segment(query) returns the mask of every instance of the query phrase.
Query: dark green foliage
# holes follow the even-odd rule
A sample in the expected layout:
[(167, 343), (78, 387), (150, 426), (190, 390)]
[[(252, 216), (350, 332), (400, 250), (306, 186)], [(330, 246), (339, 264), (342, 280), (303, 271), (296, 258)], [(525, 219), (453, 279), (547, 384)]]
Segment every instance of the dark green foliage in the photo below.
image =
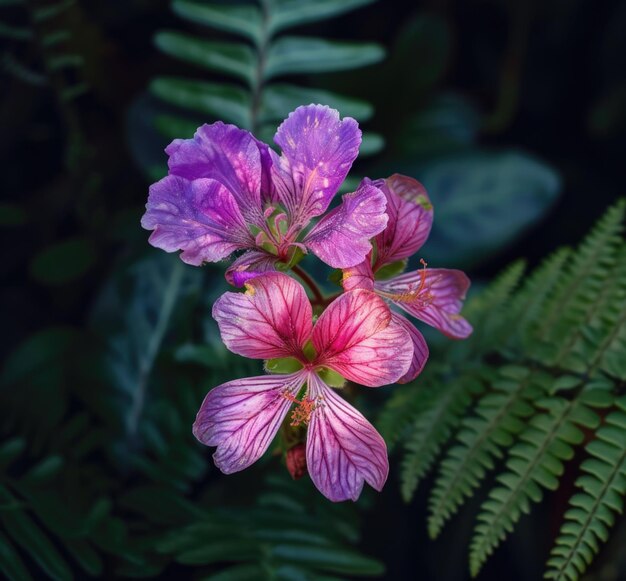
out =
[[(209, 4), (193, 0), (174, 0), (172, 7), (176, 14), (191, 23), (226, 32), (240, 38), (224, 41), (206, 40), (197, 36), (179, 32), (163, 31), (155, 36), (156, 45), (165, 53), (196, 66), (238, 80), (239, 84), (170, 77), (161, 77), (154, 80), (150, 91), (160, 99), (179, 108), (182, 115), (162, 117), (158, 128), (168, 138), (190, 135), (198, 125), (213, 118), (233, 123), (253, 131), (263, 139), (271, 142), (277, 123), (298, 105), (318, 102), (338, 108), (343, 115), (352, 115), (362, 122), (371, 116), (373, 107), (361, 101), (325, 91), (274, 81), (275, 77), (349, 70), (379, 62), (385, 54), (379, 45), (368, 43), (349, 43), (306, 36), (276, 36), (286, 30), (312, 22), (331, 18), (367, 4), (372, 0), (323, 0), (264, 0), (258, 4), (227, 5)], [(365, 136), (366, 145), (361, 153), (376, 153), (383, 145), (380, 136)], [(177, 118), (185, 121), (183, 125), (176, 122)]]
[(523, 264), (513, 266), (468, 304), (466, 314), (476, 328), (471, 339), (448, 347), (441, 360), (450, 364), (433, 367), (414, 384), (391, 398), (381, 416), (384, 431), (392, 441), (403, 438), (406, 448), (402, 474), (402, 491), (407, 501), (445, 447), (429, 502), (429, 533), (433, 538), (493, 471), (496, 480), (480, 508), (470, 550), (470, 570), (474, 576), (519, 520), (546, 492), (557, 489), (567, 462), (571, 462), (579, 448), (587, 452), (577, 484), (584, 492), (574, 495), (548, 565), (548, 578), (577, 580), (607, 537), (616, 513), (621, 513), (625, 491), (626, 419), (623, 396), (624, 366), (626, 359), (626, 244), (623, 239), (624, 201), (612, 207), (574, 253), (564, 248), (550, 257), (530, 275), (521, 280)]

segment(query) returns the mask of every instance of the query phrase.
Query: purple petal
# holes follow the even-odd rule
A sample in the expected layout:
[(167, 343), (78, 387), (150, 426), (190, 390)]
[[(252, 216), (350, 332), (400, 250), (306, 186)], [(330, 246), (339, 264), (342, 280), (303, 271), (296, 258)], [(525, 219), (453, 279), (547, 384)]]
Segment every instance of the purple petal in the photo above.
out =
[(322, 105), (308, 105), (296, 109), (279, 127), (274, 139), (282, 150), (282, 157), (274, 157), (273, 173), (274, 182), (280, 197), (291, 219), (292, 223), (303, 226), (313, 217), (324, 213), (357, 156), (361, 140), (361, 133), (355, 120), (348, 117), (340, 120), (338, 111)]
[(371, 265), (371, 257), (369, 254), (364, 261), (357, 265), (343, 270), (342, 279), (342, 285), (345, 291), (359, 289), (374, 290), (374, 276)]
[(331, 501), (357, 500), (365, 482), (380, 492), (386, 481), (389, 469), (386, 444), (383, 439), (365, 417), (324, 384), (314, 373), (309, 382), (309, 396), (319, 402), (311, 415), (307, 439), (307, 467), (312, 480), (317, 488)]
[(404, 376), (397, 380), (398, 383), (405, 384), (415, 379), (422, 371), (427, 361), (429, 354), (429, 350), (426, 342), (422, 334), (414, 325), (403, 316), (397, 313), (392, 312), (392, 319), (396, 325), (403, 327), (408, 333), (411, 339), (413, 346), (413, 357), (408, 371)]
[(223, 473), (228, 474), (245, 469), (261, 457), (270, 444), (306, 378), (302, 373), (287, 375), (272, 375), (239, 379), (217, 386), (208, 393), (201, 406), (193, 426), (194, 435), (202, 444), (218, 447), (213, 456), (216, 465)]
[(461, 310), (466, 293), (470, 285), (468, 277), (460, 270), (426, 268), (421, 270), (403, 274), (386, 281), (381, 281), (376, 283), (377, 290), (407, 312), (415, 317), (436, 328), (448, 337), (459, 339), (466, 338), (472, 331), (471, 325), (459, 314)]
[(320, 316), (313, 330), (312, 341), (318, 355), (318, 363), (334, 370), (347, 379), (372, 387), (393, 383), (406, 374), (411, 363), (413, 352), (413, 347), (407, 332), (401, 326), (391, 324), (391, 313), (385, 302), (373, 292), (359, 289), (345, 293), (330, 304)]
[(174, 141), (165, 149), (169, 157), (170, 174), (184, 177), (188, 179), (211, 178), (221, 183), (231, 192), (247, 222), (260, 226), (263, 222), (262, 202), (273, 198), (270, 173), (271, 161), (268, 146), (255, 139), (249, 132), (220, 122), (199, 127), (192, 139)]
[(205, 262), (215, 262), (227, 257), (235, 250), (252, 246), (254, 241), (231, 193), (217, 181), (210, 179), (200, 179), (193, 181), (173, 176), (168, 176), (151, 186), (146, 211), (140, 222), (145, 229), (154, 230), (150, 238), (151, 244), (168, 252), (182, 250), (181, 259), (186, 263), (198, 266)]
[(324, 217), (320, 221), (306, 237), (303, 242), (322, 260), (334, 268), (345, 268), (353, 266), (363, 261), (372, 248), (369, 239), (384, 230), (387, 223), (387, 217), (385, 213), (386, 199), (383, 193), (377, 188), (363, 181), (355, 192), (343, 196), (341, 204)]
[(311, 335), (312, 319), (312, 308), (304, 289), (297, 281), (282, 273), (272, 272), (251, 279), (246, 282), (247, 291), (243, 293), (226, 292), (214, 303), (212, 315), (218, 324), (223, 342), (233, 352), (249, 358), (268, 359), (287, 357), (302, 357), (302, 349)]
[(429, 236), (433, 220), (433, 208), (425, 189), (418, 181), (412, 178), (398, 174), (395, 174), (385, 180), (374, 182), (383, 191), (387, 198), (387, 213), (390, 218), (386, 229), (376, 237), (377, 251), (377, 258), (374, 271), (387, 264), (410, 257), (421, 248)]
[(238, 257), (226, 271), (225, 275), (228, 282), (234, 286), (241, 287), (249, 280), (272, 270), (273, 272), (277, 257), (263, 251), (251, 250)]

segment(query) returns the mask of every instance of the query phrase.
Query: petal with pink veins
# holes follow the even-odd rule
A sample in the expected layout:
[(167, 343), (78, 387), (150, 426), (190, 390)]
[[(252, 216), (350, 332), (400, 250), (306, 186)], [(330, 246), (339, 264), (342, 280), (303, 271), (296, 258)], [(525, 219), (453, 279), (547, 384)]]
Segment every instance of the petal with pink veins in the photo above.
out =
[(272, 375), (239, 379), (222, 384), (211, 390), (204, 399), (193, 425), (193, 434), (202, 444), (218, 447), (213, 456), (216, 465), (224, 474), (230, 474), (247, 468), (262, 456), (269, 446), (306, 378), (302, 373), (286, 375)]
[(341, 120), (337, 111), (321, 105), (298, 106), (279, 127), (273, 140), (283, 149), (280, 157), (273, 155), (273, 180), (279, 197), (287, 210), (292, 223), (303, 227), (313, 217), (321, 215), (326, 209), (356, 159), (361, 141), (361, 133), (355, 120), (348, 117)]
[(149, 240), (152, 245), (168, 252), (183, 250), (180, 257), (186, 263), (197, 266), (205, 262), (215, 262), (227, 257), (235, 250), (251, 246), (254, 242), (233, 195), (220, 183), (211, 179), (200, 179), (192, 181), (174, 176), (167, 176), (151, 186), (145, 214), (140, 222), (145, 229), (154, 230)]
[(374, 271), (383, 266), (410, 257), (421, 248), (429, 236), (433, 221), (433, 207), (422, 184), (415, 179), (398, 174), (394, 174), (385, 180), (379, 180), (373, 183), (382, 189), (387, 198), (387, 213), (389, 217), (388, 227), (376, 237), (377, 257)]
[(364, 181), (355, 192), (343, 196), (341, 204), (321, 219), (303, 241), (306, 246), (323, 261), (334, 268), (345, 268), (353, 266), (363, 261), (372, 248), (370, 241), (374, 236), (384, 230), (387, 223), (387, 217), (385, 213), (386, 199), (384, 195), (379, 189)]
[(364, 416), (323, 383), (317, 376), (313, 375), (309, 382), (309, 396), (317, 402), (311, 416), (308, 429), (306, 455), (307, 467), (312, 480), (317, 488), (331, 501), (357, 500), (365, 482), (378, 491), (382, 490), (387, 478), (389, 469), (386, 444), (380, 435)]
[(223, 342), (233, 352), (246, 357), (260, 359), (269, 359), (296, 356), (301, 356), (303, 347), (311, 335), (312, 319), (312, 309), (304, 288), (292, 278), (280, 272), (271, 272), (250, 279), (245, 283), (246, 293), (227, 292), (214, 303), (212, 315), (218, 324)]
[(407, 332), (411, 339), (413, 346), (413, 356), (411, 364), (408, 371), (404, 376), (397, 380), (398, 383), (403, 384), (410, 382), (418, 376), (422, 371), (428, 359), (429, 351), (426, 341), (420, 331), (408, 320), (403, 316), (392, 311), (392, 320), (398, 325), (402, 326)]
[(470, 335), (472, 331), (471, 325), (459, 314), (461, 310), (466, 293), (470, 285), (470, 280), (462, 271), (449, 269), (434, 269), (426, 268), (398, 276), (386, 281), (380, 281), (376, 283), (376, 289), (408, 313), (437, 329), (450, 338), (463, 339)]
[(364, 261), (357, 265), (343, 270), (342, 277), (342, 285), (345, 291), (359, 289), (374, 290), (374, 276), (371, 265), (371, 257), (369, 254)]
[(166, 148), (170, 173), (187, 179), (210, 178), (217, 180), (232, 193), (242, 213), (248, 222), (258, 226), (262, 226), (262, 201), (270, 201), (273, 197), (271, 183), (271, 159), (268, 146), (260, 142), (250, 133), (235, 126), (218, 121), (210, 125), (206, 124), (198, 128), (192, 139), (177, 139)]
[(361, 289), (357, 289), (343, 294), (332, 302), (320, 316), (313, 330), (312, 341), (318, 355), (317, 362), (337, 372), (345, 378), (370, 387), (376, 387), (393, 383), (406, 374), (411, 363), (413, 352), (412, 344), (407, 331), (400, 326), (392, 323), (391, 313), (384, 301), (373, 292)]
[(251, 250), (238, 257), (227, 269), (225, 275), (227, 281), (234, 286), (241, 287), (249, 280), (270, 271), (274, 271), (277, 257), (268, 253), (263, 251)]

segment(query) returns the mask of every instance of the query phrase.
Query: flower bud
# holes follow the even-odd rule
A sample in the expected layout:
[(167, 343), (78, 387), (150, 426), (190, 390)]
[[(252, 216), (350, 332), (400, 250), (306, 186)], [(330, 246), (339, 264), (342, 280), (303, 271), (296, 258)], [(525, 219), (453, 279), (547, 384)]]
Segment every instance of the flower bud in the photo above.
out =
[(299, 443), (287, 451), (286, 456), (286, 465), (289, 472), (293, 479), (297, 480), (304, 476), (307, 472), (306, 457), (305, 444)]

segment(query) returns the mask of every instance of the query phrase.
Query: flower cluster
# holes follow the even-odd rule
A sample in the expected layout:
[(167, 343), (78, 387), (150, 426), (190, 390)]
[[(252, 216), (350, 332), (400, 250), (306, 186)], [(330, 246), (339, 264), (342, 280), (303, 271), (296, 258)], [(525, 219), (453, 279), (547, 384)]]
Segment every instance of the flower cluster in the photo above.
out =
[[(367, 419), (335, 391), (348, 381), (370, 387), (412, 381), (425, 366), (429, 351), (424, 338), (410, 321), (390, 307), (396, 306), (454, 339), (469, 336), (472, 328), (459, 314), (470, 281), (461, 271), (423, 267), (402, 275), (408, 260), (426, 241), (433, 221), (433, 207), (422, 185), (410, 177), (395, 175), (383, 180), (364, 179), (354, 193), (345, 194), (337, 206), (326, 212), (357, 155), (362, 136), (356, 122), (321, 104), (297, 108), (279, 127), (274, 140), (283, 152), (279, 155), (246, 131), (220, 122), (200, 127), (192, 140), (175, 140), (167, 149), (170, 175), (151, 186), (142, 226), (153, 231), (150, 243), (169, 252), (182, 251), (180, 258), (192, 266), (222, 260), (240, 251), (225, 273), (228, 281), (246, 291), (224, 293), (212, 307), (224, 343), (233, 353), (265, 361), (266, 375), (233, 380), (211, 389), (202, 404), (192, 430), (199, 442), (216, 447), (214, 461), (226, 475), (247, 468), (264, 454), (280, 429), (286, 445), (286, 464), (295, 478), (308, 472), (316, 487), (331, 501), (357, 500), (365, 482), (381, 491), (388, 474), (386, 443)], [(309, 252), (342, 273), (343, 292), (326, 300), (298, 263)], [(303, 286), (289, 274), (292, 270), (315, 291), (313, 304)]]

